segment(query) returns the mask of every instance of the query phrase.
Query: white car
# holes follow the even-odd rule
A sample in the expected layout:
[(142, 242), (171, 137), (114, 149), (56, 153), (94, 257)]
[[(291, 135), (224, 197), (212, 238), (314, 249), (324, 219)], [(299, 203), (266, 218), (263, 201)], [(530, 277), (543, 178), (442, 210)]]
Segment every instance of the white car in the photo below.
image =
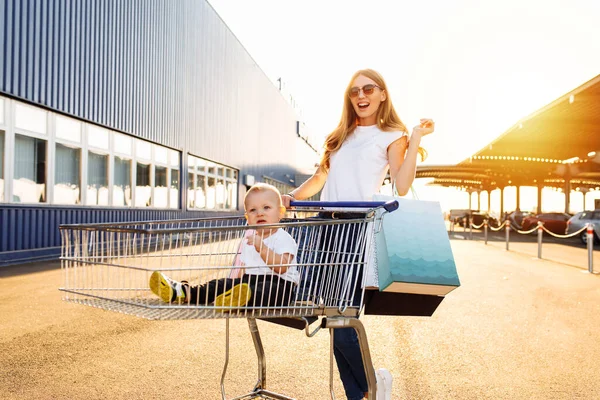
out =
[[(588, 224), (586, 223), (592, 223), (594, 230), (594, 243), (600, 242), (599, 238), (600, 236), (600, 210), (596, 210), (592, 211), (583, 211), (577, 213), (567, 221), (566, 233), (571, 234), (580, 230)], [(587, 233), (585, 229), (578, 235), (583, 244), (587, 244)]]

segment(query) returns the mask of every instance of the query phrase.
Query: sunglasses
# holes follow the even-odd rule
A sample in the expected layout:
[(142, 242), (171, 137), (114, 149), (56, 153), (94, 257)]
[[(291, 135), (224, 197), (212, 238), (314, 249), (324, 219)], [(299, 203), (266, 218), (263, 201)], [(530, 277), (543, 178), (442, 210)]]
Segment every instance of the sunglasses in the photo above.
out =
[(383, 90), (382, 88), (374, 84), (368, 84), (361, 87), (353, 87), (349, 90), (348, 95), (351, 98), (357, 97), (362, 89), (363, 94), (366, 95), (370, 95), (374, 93), (375, 88), (380, 88), (378, 89)]

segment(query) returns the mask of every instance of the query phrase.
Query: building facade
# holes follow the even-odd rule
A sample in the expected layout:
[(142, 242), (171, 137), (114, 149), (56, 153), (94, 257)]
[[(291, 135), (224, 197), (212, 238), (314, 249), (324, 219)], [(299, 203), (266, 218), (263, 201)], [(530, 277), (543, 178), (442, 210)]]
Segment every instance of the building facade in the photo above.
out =
[(296, 176), (313, 172), (319, 154), (302, 136), (297, 114), (208, 3), (203, 0), (158, 0), (132, 1), (63, 0), (49, 1), (8, 0), (0, 2), (0, 117), (0, 265), (53, 258), (60, 254), (59, 224), (207, 217), (241, 213), (243, 193), (252, 182), (265, 181), (284, 189), (297, 186)]

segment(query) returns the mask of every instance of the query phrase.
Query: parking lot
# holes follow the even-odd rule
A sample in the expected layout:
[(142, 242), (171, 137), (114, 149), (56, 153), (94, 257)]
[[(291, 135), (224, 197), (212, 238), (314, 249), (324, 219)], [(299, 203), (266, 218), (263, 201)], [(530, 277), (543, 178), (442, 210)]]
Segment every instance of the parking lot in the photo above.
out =
[[(462, 240), (458, 232), (450, 236), (462, 286), (449, 294), (432, 317), (361, 317), (367, 330), (375, 368), (387, 367), (395, 377), (393, 399), (600, 399), (598, 327), (600, 323), (600, 277), (576, 266), (532, 257), (534, 244), (523, 241), (510, 244), (515, 251), (505, 252), (502, 241), (491, 241), (486, 247), (481, 240)], [(224, 320), (150, 321), (61, 301), (59, 264), (54, 263), (12, 267), (0, 269), (0, 312), (2, 316), (0, 334), (0, 383), (4, 399), (154, 399), (174, 397), (180, 399), (220, 399), (219, 381), (225, 357)], [(269, 389), (300, 399), (327, 399), (329, 374), (329, 335), (324, 331), (309, 339), (303, 332), (259, 321), (267, 358), (267, 381)], [(246, 320), (232, 320), (231, 325), (231, 354), (226, 386), (229, 398), (246, 393), (256, 382), (256, 359)], [(580, 246), (560, 246), (565, 258), (573, 260), (586, 250)], [(340, 383), (335, 377), (336, 398), (344, 398)]]

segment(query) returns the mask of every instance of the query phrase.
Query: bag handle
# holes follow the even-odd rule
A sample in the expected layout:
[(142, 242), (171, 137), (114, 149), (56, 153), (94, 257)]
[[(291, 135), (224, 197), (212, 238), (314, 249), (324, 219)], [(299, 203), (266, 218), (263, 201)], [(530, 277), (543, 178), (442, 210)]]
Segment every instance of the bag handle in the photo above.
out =
[[(414, 185), (411, 185), (410, 189), (413, 200), (420, 200), (415, 189), (414, 190)], [(395, 182), (392, 182), (392, 195), (400, 197), (400, 196), (397, 191), (397, 189), (395, 185)]]

